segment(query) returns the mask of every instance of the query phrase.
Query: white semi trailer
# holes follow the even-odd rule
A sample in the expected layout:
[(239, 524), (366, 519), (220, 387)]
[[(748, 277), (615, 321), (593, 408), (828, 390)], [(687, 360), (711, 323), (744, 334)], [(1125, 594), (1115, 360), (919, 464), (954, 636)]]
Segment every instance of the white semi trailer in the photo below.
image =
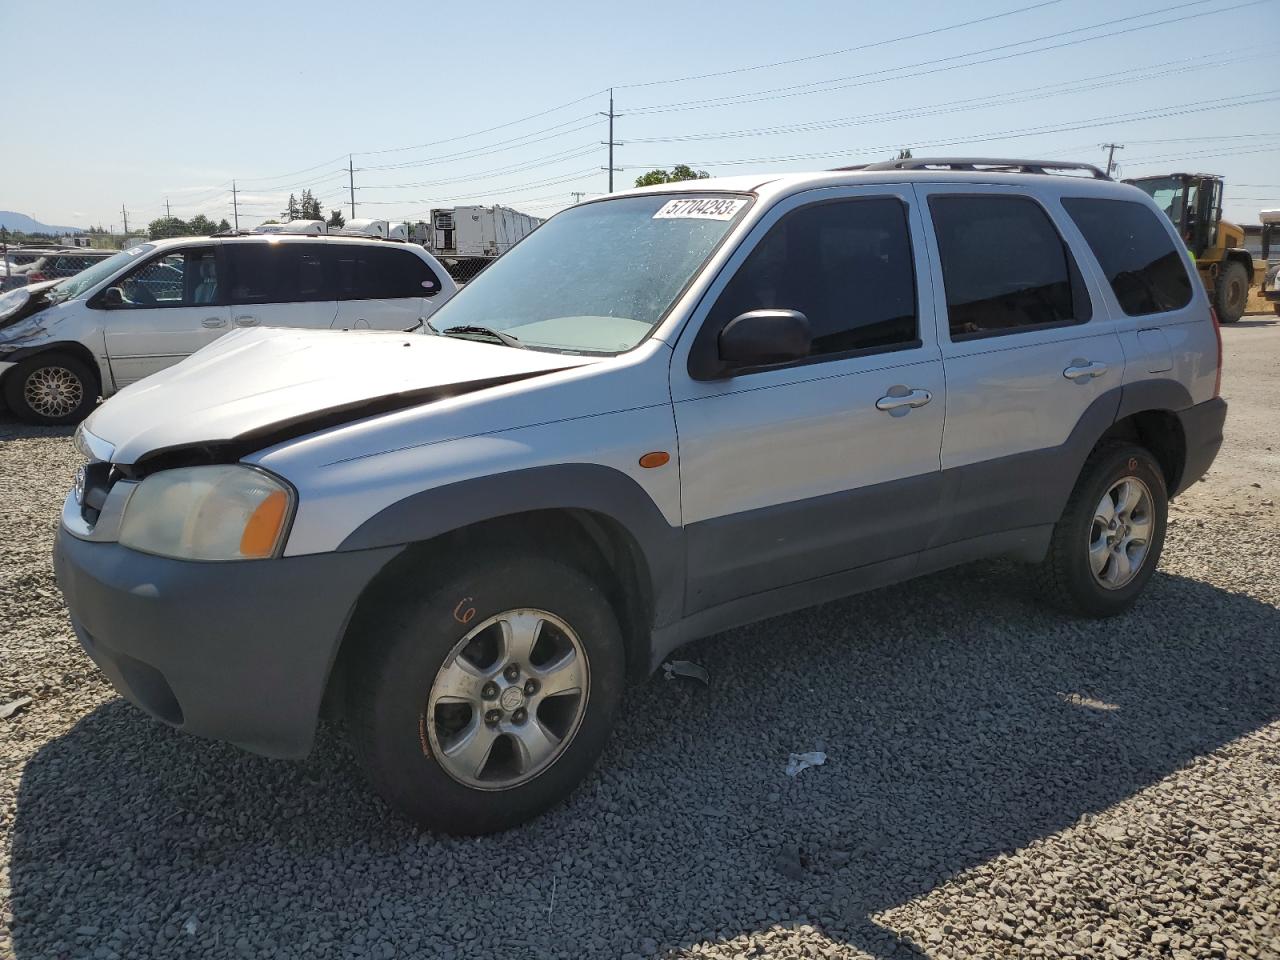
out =
[(456, 281), (465, 282), (539, 226), (544, 220), (501, 205), (467, 205), (450, 208), (431, 209), (429, 221), (420, 221), (410, 225), (409, 238), (422, 244), (446, 265)]

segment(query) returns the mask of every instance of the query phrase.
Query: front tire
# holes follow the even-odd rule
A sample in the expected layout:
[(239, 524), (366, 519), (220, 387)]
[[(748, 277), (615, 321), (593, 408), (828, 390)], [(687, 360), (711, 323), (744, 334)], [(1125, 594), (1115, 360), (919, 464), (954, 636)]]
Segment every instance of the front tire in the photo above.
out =
[(1148, 450), (1130, 442), (1107, 442), (1099, 445), (1088, 458), (1062, 515), (1054, 529), (1048, 554), (1038, 569), (1041, 590), (1050, 601), (1068, 612), (1095, 618), (1114, 616), (1130, 609), (1154, 573), (1162, 551), (1167, 519), (1167, 490), (1162, 468)]
[(1227, 324), (1237, 322), (1243, 315), (1247, 305), (1249, 286), (1248, 273), (1243, 264), (1236, 261), (1225, 262), (1215, 284), (1215, 306), (1220, 323)]
[(481, 834), (507, 829), (537, 815), (564, 799), (588, 773), (605, 746), (625, 681), (623, 642), (614, 612), (599, 587), (576, 570), (541, 556), (489, 557), (478, 559), (422, 595), (408, 595), (356, 623), (357, 662), (352, 665), (347, 692), (347, 714), (353, 745), (373, 785), (393, 807), (429, 829), (456, 834)]
[(78, 423), (90, 414), (97, 401), (99, 390), (96, 376), (84, 362), (66, 353), (51, 352), (28, 357), (10, 370), (4, 380), (4, 391), (6, 403), (13, 414), (26, 422), (41, 425), (61, 425)]

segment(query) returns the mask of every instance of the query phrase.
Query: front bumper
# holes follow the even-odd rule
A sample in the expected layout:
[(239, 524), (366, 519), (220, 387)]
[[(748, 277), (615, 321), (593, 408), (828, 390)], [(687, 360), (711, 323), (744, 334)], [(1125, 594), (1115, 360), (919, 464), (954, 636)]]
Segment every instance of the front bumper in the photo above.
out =
[(225, 563), (183, 561), (147, 555), (117, 544), (83, 541), (60, 528), (54, 546), (54, 568), (80, 642), (120, 694), (153, 716), (183, 731), (230, 742), (258, 754), (296, 758), (309, 752), (330, 668), (360, 592), (402, 547)]
[(1184, 467), (1176, 488), (1169, 493), (1171, 497), (1183, 492), (1203, 476), (1211, 466), (1223, 442), (1223, 430), (1228, 406), (1222, 398), (1216, 397), (1210, 400), (1176, 412), (1182, 428), (1185, 445), (1185, 458)]

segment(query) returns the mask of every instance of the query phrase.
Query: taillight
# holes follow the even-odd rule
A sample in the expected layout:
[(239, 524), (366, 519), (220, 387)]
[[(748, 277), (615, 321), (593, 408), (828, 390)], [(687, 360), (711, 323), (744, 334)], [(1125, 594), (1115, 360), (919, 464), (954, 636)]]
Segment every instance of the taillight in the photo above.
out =
[(43, 273), (36, 271), (32, 271), (27, 274), (27, 280), (28, 284), (40, 282), (44, 281), (46, 278)]
[(1220, 323), (1215, 309), (1211, 305), (1210, 310), (1211, 319), (1216, 341), (1217, 349), (1217, 356), (1215, 382), (1213, 397), (1220, 397), (1221, 380), (1222, 376), (1223, 350)]

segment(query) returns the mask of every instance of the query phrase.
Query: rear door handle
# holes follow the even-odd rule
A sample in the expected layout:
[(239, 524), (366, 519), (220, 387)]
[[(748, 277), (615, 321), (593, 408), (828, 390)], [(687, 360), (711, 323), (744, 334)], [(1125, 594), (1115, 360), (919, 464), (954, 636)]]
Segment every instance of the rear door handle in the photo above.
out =
[(259, 322), (257, 317), (245, 315), (247, 316), (238, 316), (234, 319), (237, 326), (251, 326), (255, 325)]
[(1075, 359), (1063, 372), (1063, 376), (1068, 379), (1074, 381), (1097, 378), (1105, 374), (1109, 368), (1106, 363)]
[(875, 405), (878, 410), (894, 413), (904, 414), (911, 409), (920, 407), (930, 402), (932, 398), (931, 392), (923, 389), (908, 389), (904, 387), (892, 387), (887, 395), (878, 399)]
[(217, 328), (225, 326), (227, 321), (224, 317), (208, 317), (202, 320), (202, 326), (206, 328)]

